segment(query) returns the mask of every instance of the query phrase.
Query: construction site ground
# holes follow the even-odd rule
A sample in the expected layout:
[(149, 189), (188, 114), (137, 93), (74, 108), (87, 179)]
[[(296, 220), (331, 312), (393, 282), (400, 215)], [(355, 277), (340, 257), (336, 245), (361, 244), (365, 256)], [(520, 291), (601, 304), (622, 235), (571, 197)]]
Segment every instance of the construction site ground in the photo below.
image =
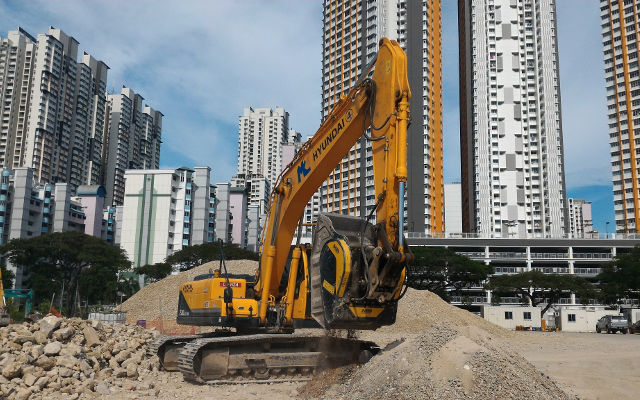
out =
[[(144, 355), (148, 344), (159, 334), (157, 326), (147, 330), (134, 326), (137, 320), (175, 320), (176, 296), (179, 284), (196, 274), (208, 271), (210, 264), (148, 286), (123, 304), (122, 310), (128, 312), (129, 325), (112, 325), (74, 319), (63, 320), (50, 316), (41, 321), (0, 328), (0, 399), (172, 399), (196, 398), (273, 400), (278, 399), (340, 399), (344, 400), (377, 399), (421, 400), (488, 399), (635, 399), (640, 382), (640, 335), (519, 332), (508, 331), (464, 310), (452, 306), (430, 292), (409, 289), (399, 303), (396, 323), (373, 331), (357, 331), (358, 338), (375, 342), (384, 350), (365, 364), (319, 372), (308, 382), (254, 383), (202, 385), (185, 382), (179, 372), (160, 371), (157, 357), (148, 358)], [(249, 272), (256, 262), (229, 262), (231, 271), (238, 273)], [(315, 335), (329, 334), (343, 336), (345, 332), (326, 332), (314, 330)]]
[[(514, 332), (512, 337), (505, 340), (540, 371), (551, 378), (568, 394), (573, 398), (588, 399), (635, 399), (640, 382), (640, 357), (640, 335), (613, 335), (589, 333), (566, 333)], [(299, 399), (304, 393), (305, 383), (250, 384), (206, 386), (195, 385), (183, 382), (180, 373), (164, 373), (156, 383), (156, 388), (160, 389), (157, 398), (164, 399), (193, 398), (197, 397), (223, 399), (262, 399), (266, 400), (287, 399)], [(132, 393), (125, 397), (142, 398), (141, 394)]]
[(508, 341), (530, 362), (539, 370), (550, 376), (568, 393), (583, 399), (637, 399), (640, 383), (640, 335), (581, 333), (562, 333), (518, 332)]

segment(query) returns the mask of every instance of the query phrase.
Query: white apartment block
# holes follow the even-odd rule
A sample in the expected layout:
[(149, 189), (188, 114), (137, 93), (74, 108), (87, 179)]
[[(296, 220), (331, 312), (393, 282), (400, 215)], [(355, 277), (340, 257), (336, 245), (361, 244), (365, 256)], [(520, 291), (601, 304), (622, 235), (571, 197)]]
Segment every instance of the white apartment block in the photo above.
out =
[(27, 121), (33, 75), (34, 59), (37, 40), (20, 28), (16, 31), (10, 31), (6, 39), (0, 38), (0, 110), (1, 114), (0, 127), (0, 166), (7, 168), (19, 167), (21, 164), (23, 148), (26, 139)]
[(444, 191), (445, 223), (445, 233), (448, 234), (463, 233), (462, 226), (462, 203), (461, 184), (459, 183), (444, 184)]
[(637, 233), (640, 222), (640, 189), (638, 159), (640, 139), (640, 88), (640, 80), (638, 62), (638, 46), (640, 42), (640, 31), (637, 25), (640, 12), (640, 2), (636, 0), (632, 1), (600, 0), (601, 12), (606, 92), (607, 98), (611, 162), (613, 186), (616, 233)]
[(568, 224), (563, 159), (563, 144), (560, 110), (560, 91), (555, 3), (551, 0), (459, 0), (460, 30), (460, 69), (461, 147), (463, 214), (463, 230), (496, 237), (509, 237), (515, 235), (522, 237), (559, 237), (568, 232)]
[[(377, 52), (379, 40), (383, 37), (398, 41), (407, 52), (409, 81), (412, 92), (411, 107), (412, 123), (409, 129), (407, 200), (407, 230), (415, 232), (442, 232), (444, 228), (444, 205), (442, 157), (441, 5), (440, 1), (423, 2), (400, 0), (359, 0), (347, 2), (332, 0), (323, 0), (322, 119), (326, 118), (340, 98), (353, 86)], [(370, 143), (363, 137), (349, 152), (335, 171), (325, 182), (320, 190), (320, 203), (321, 211), (363, 216), (375, 208), (375, 197), (372, 174), (373, 170)]]
[[(0, 246), (13, 239), (27, 239), (54, 232), (78, 231), (100, 238), (107, 239), (107, 221), (102, 218), (105, 191), (104, 187), (97, 185), (82, 185), (77, 188), (77, 196), (71, 197), (71, 186), (67, 183), (43, 184), (35, 180), (35, 171), (30, 168), (21, 167), (13, 169), (0, 169)], [(7, 266), (16, 273), (15, 287), (22, 287), (24, 271), (12, 265)]]
[(201, 244), (213, 241), (215, 213), (211, 210), (212, 196), (210, 181), (210, 167), (195, 167), (194, 169), (182, 168), (174, 170), (126, 170), (125, 175), (125, 187), (124, 204), (121, 211), (120, 245), (126, 252), (134, 267), (163, 262), (167, 256), (187, 246)]
[(289, 142), (289, 113), (282, 108), (248, 108), (244, 109), (243, 115), (239, 117), (238, 156), (238, 167), (237, 176), (246, 179), (257, 176), (266, 178), (273, 185), (281, 172), (282, 146)]
[(568, 198), (568, 208), (570, 233), (572, 238), (581, 238), (590, 237), (593, 230), (592, 212), (591, 203), (583, 199)]
[[(238, 166), (237, 175), (232, 178), (231, 189), (241, 188), (246, 190), (247, 200), (247, 206), (257, 206), (259, 215), (258, 230), (263, 226), (272, 189), (281, 172), (291, 160), (301, 145), (301, 134), (289, 127), (289, 114), (282, 108), (255, 108), (247, 107), (239, 118), (238, 155)], [(233, 236), (232, 241), (245, 247), (247, 241), (238, 239), (247, 235), (238, 233), (241, 226), (236, 223), (234, 228), (238, 231)]]
[(107, 118), (102, 158), (105, 166), (104, 175), (104, 184), (107, 190), (107, 205), (122, 205), (124, 200), (125, 184), (125, 171), (129, 169), (159, 169), (159, 162), (163, 113), (143, 104), (144, 98), (129, 88), (123, 87), (120, 94), (108, 94), (106, 110)]
[(82, 184), (96, 184), (100, 182), (105, 95), (108, 66), (85, 53), (78, 63), (78, 41), (52, 26), (47, 34), (40, 34), (35, 38), (21, 29), (9, 32), (7, 39), (0, 39), (0, 100), (2, 115), (0, 122), (0, 162), (3, 167), (11, 168), (26, 167), (33, 168), (36, 180), (44, 182), (68, 182), (73, 190)]

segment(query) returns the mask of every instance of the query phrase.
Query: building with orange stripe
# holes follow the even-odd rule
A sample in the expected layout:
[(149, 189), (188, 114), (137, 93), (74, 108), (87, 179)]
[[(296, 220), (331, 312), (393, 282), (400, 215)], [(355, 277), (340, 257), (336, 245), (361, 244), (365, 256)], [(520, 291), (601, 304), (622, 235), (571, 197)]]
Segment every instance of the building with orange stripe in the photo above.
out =
[(640, 36), (638, 25), (640, 17), (640, 1), (600, 0), (602, 28), (609, 127), (616, 233), (636, 233), (640, 222), (639, 191), (639, 171), (638, 160), (640, 152), (640, 80), (638, 63)]
[[(408, 133), (408, 168), (406, 229), (411, 232), (423, 232), (432, 233), (444, 231), (444, 208), (442, 114), (441, 39), (441, 0), (423, 1), (391, 0), (323, 0), (322, 115), (323, 120), (330, 112), (333, 106), (348, 89), (353, 86), (377, 52), (379, 40), (383, 37), (397, 40), (407, 52), (409, 79), (412, 92), (411, 106), (411, 123)], [(368, 215), (375, 207), (372, 168), (372, 155), (369, 142), (363, 137), (342, 161), (320, 190), (320, 207), (323, 212), (333, 212), (361, 216)]]
[(559, 237), (569, 232), (565, 185), (563, 139), (562, 133), (555, 0), (459, 0), (461, 160), (463, 218), (463, 231), (494, 237)]

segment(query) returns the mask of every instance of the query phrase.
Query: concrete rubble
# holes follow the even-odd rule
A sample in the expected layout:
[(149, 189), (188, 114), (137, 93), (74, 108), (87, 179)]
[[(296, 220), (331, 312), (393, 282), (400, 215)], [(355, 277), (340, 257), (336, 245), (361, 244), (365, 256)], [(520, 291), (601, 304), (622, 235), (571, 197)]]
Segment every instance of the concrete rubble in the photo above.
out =
[[(145, 354), (147, 345), (158, 333), (133, 326), (104, 324), (98, 321), (59, 318), (55, 316), (48, 316), (34, 323), (15, 324), (0, 329), (0, 399), (45, 399), (53, 398), (88, 399), (124, 391), (130, 393), (138, 391), (141, 396), (155, 397), (158, 393), (151, 382), (154, 375), (161, 373), (157, 357), (148, 358)], [(151, 378), (144, 382), (142, 378)]]

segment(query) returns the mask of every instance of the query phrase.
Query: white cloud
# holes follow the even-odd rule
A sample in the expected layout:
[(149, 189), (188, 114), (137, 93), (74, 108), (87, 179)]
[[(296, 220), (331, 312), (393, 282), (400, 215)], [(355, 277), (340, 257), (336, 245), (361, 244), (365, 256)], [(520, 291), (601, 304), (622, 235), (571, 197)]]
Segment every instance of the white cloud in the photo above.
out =
[(75, 37), (80, 43), (81, 49), (106, 62), (110, 66), (108, 86), (118, 91), (122, 83), (139, 92), (150, 106), (163, 112), (163, 154), (178, 154), (197, 165), (211, 165), (214, 169), (214, 181), (227, 180), (236, 171), (237, 119), (245, 107), (284, 107), (291, 115), (291, 126), (305, 134), (314, 132), (319, 127), (322, 4), (293, 1), (197, 1), (179, 2), (159, 1), (109, 2), (105, 1), (75, 2), (48, 1), (0, 3), (1, 27), (4, 31), (16, 29), (18, 23), (34, 35), (44, 32), (52, 25)]
[[(213, 166), (216, 182), (228, 179), (236, 170), (237, 118), (247, 106), (281, 106), (291, 113), (291, 125), (306, 136), (315, 132), (320, 118), (322, 7), (321, 1), (223, 1), (173, 1), (60, 1), (0, 2), (0, 32), (15, 29), (19, 24), (32, 34), (44, 32), (52, 25), (75, 37), (83, 49), (110, 65), (109, 86), (118, 91), (122, 83), (141, 93), (147, 103), (165, 114), (164, 125), (163, 165), (173, 161)], [(609, 153), (598, 1), (577, 1), (557, 1), (566, 179), (568, 188), (610, 182)], [(457, 45), (457, 2), (443, 3), (444, 150), (445, 178), (450, 181), (460, 177)]]

